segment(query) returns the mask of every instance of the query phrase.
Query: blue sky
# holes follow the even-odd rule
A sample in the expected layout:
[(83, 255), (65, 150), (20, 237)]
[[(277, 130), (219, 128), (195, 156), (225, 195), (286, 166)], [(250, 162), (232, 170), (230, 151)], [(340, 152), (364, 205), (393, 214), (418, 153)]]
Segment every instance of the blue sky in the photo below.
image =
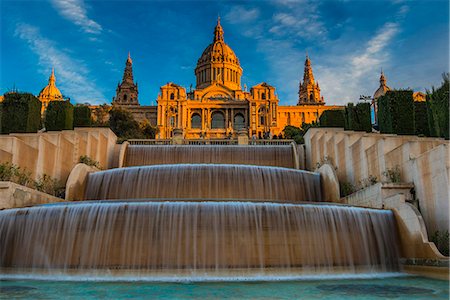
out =
[(251, 86), (264, 81), (276, 87), (281, 105), (296, 105), (299, 80), (303, 75), (303, 67), (306, 51), (311, 58), (315, 78), (319, 81), (326, 104), (341, 104), (357, 100), (361, 94), (370, 96), (377, 89), (380, 69), (384, 69), (390, 88), (411, 88), (417, 91), (440, 85), (442, 72), (449, 72), (449, 4), (447, 0), (439, 1), (348, 1), (283, 0), (273, 1), (95, 1), (71, 0), (31, 1), (1, 1), (1, 67), (0, 92), (3, 93), (13, 88), (37, 94), (47, 83), (51, 68), (55, 67), (57, 85), (65, 96), (76, 102), (102, 103), (111, 101), (118, 83), (121, 79), (128, 51), (132, 55), (135, 80), (139, 83), (139, 100), (142, 105), (155, 105), (160, 86), (170, 81), (186, 87), (195, 83), (194, 69), (198, 58), (212, 40), (217, 16), (221, 16), (225, 40), (236, 53), (244, 70), (242, 83)]

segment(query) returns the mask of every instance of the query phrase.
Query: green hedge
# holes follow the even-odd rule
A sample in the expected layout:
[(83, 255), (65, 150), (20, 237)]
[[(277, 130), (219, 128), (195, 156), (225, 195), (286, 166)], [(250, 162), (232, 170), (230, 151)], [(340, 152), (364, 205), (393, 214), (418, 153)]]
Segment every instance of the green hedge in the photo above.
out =
[(74, 107), (73, 116), (73, 126), (76, 127), (90, 127), (92, 124), (91, 110), (90, 109), (87, 105), (77, 105)]
[(41, 102), (33, 95), (29, 93), (8, 93), (4, 95), (4, 100), (1, 106), (1, 116), (0, 133), (6, 134), (11, 133), (33, 133), (38, 131), (41, 127)]
[(344, 122), (345, 120), (344, 126), (345, 130), (363, 131), (370, 132), (372, 131), (371, 119), (370, 110), (370, 103), (359, 103), (355, 106), (353, 103), (349, 103), (345, 109), (345, 115)]
[(72, 104), (68, 101), (51, 101), (48, 105), (45, 115), (45, 127), (47, 131), (69, 130), (73, 129), (73, 119), (74, 109)]
[(428, 115), (428, 120), (430, 129), (430, 133), (432, 136), (441, 137), (449, 139), (449, 75), (448, 73), (443, 75), (443, 82), (440, 88), (436, 89), (433, 88), (432, 92), (427, 94), (427, 106), (429, 110)]
[(428, 118), (427, 103), (423, 101), (419, 102), (414, 102), (414, 112), (415, 134), (417, 135), (430, 136), (429, 126), (428, 122)]
[(342, 127), (342, 129), (345, 125), (344, 114), (345, 116), (344, 110), (325, 110), (321, 115), (319, 119), (319, 123), (320, 127)]
[(392, 133), (404, 135), (413, 135), (415, 132), (413, 91), (409, 90), (397, 90), (395, 91), (389, 91), (383, 96), (378, 99), (378, 119), (380, 131), (382, 133)]

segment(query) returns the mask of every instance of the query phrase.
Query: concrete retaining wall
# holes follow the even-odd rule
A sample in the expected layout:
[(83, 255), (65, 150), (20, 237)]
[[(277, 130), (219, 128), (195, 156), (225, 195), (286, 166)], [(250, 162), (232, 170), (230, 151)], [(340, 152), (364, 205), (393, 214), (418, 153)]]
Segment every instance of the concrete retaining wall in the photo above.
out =
[(0, 181), (0, 209), (5, 209), (25, 207), (41, 204), (59, 202), (61, 202), (65, 200), (24, 186), (12, 182), (4, 181)]
[(117, 138), (113, 132), (108, 128), (76, 128), (72, 130), (39, 133), (0, 135), (0, 162), (10, 162), (28, 170), (32, 173), (33, 178), (36, 179), (44, 173), (65, 183), (72, 169), (78, 162), (80, 156), (86, 155), (99, 162), (102, 168), (110, 168), (114, 163), (114, 151)]
[(396, 135), (346, 131), (340, 128), (310, 128), (305, 136), (306, 169), (313, 170), (317, 163), (321, 162), (326, 158), (337, 168), (336, 172), (340, 182), (348, 182), (358, 186), (361, 180), (367, 179), (371, 176), (376, 176), (380, 181), (384, 178), (383, 174), (386, 170), (391, 169), (398, 165), (400, 169), (400, 181), (414, 184), (417, 199), (429, 233), (433, 233), (437, 230), (449, 230), (449, 190), (450, 182), (449, 141), (437, 138), (428, 138), (413, 136), (400, 136)]

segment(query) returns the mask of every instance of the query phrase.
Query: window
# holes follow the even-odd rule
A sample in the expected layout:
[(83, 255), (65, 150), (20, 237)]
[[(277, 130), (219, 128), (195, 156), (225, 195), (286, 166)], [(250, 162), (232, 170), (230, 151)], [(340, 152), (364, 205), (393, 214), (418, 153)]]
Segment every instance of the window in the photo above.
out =
[(202, 124), (201, 125), (202, 121), (201, 123), (201, 117), (198, 113), (194, 113), (191, 118), (191, 128), (201, 128)]
[(262, 101), (263, 100), (266, 100), (266, 94), (264, 91), (261, 96)]
[(239, 113), (234, 116), (234, 129), (237, 130), (244, 128), (245, 128), (245, 120), (244, 116), (240, 113)]
[(128, 101), (127, 100), (127, 96), (126, 93), (123, 97), (124, 102)]
[(265, 114), (266, 116), (265, 106), (261, 106), (258, 111), (259, 120), (259, 124), (260, 126), (264, 126), (265, 124)]
[(214, 112), (212, 115), (212, 121), (211, 128), (214, 129), (225, 128), (225, 120), (224, 116), (222, 112)]
[(174, 93), (171, 93), (170, 96), (170, 100), (174, 100), (175, 96), (174, 98)]

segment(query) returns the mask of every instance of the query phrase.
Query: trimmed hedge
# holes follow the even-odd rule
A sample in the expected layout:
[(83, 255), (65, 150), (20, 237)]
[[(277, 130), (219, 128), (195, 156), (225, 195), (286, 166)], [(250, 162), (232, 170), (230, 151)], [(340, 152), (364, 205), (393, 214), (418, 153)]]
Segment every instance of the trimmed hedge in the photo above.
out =
[(90, 109), (87, 105), (77, 105), (74, 107), (73, 116), (73, 126), (76, 127), (90, 127), (92, 124), (91, 110)]
[(430, 136), (429, 126), (428, 122), (428, 118), (427, 103), (423, 101), (419, 102), (414, 102), (414, 112), (415, 134), (417, 135)]
[(8, 93), (4, 95), (4, 100), (1, 106), (1, 114), (0, 133), (6, 134), (13, 133), (36, 133), (41, 127), (41, 101), (33, 95), (29, 93)]
[(345, 120), (344, 118), (345, 114), (344, 110), (325, 110), (321, 115), (319, 119), (320, 128), (321, 127), (345, 127)]
[(415, 132), (413, 91), (409, 90), (398, 90), (396, 91), (387, 91), (386, 94), (378, 99), (378, 119), (380, 131), (382, 133), (392, 133), (404, 135), (413, 135)]
[(371, 116), (370, 111), (370, 103), (359, 103), (355, 106), (353, 103), (349, 103), (345, 109), (345, 116), (344, 120), (345, 120), (344, 126), (345, 130), (363, 131), (368, 132), (372, 132)]
[(72, 104), (68, 101), (53, 101), (49, 102), (45, 115), (45, 127), (47, 131), (72, 130), (73, 128), (73, 119), (74, 109)]
[(449, 140), (449, 74), (447, 73), (443, 75), (443, 82), (440, 88), (436, 89), (433, 88), (431, 93), (428, 93), (427, 98), (427, 105), (429, 109), (428, 118), (431, 136), (442, 137)]

